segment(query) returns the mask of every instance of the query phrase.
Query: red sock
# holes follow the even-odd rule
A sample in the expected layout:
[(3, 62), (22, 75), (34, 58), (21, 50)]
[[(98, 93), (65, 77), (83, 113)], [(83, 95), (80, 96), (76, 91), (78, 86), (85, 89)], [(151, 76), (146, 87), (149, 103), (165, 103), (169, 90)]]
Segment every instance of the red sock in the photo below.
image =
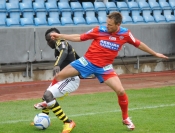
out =
[(124, 95), (120, 96), (118, 96), (118, 102), (120, 106), (122, 113), (122, 117), (124, 121), (127, 117), (128, 119), (128, 98), (126, 94), (126, 92)]
[(52, 80), (51, 86), (52, 86), (58, 82), (55, 78)]

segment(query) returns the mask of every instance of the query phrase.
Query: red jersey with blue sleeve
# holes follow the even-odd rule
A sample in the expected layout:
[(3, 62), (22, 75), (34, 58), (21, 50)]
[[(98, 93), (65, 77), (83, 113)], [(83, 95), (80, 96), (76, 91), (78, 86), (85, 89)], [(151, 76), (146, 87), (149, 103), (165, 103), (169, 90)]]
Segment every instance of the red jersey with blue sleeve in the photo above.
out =
[(88, 40), (93, 39), (93, 40), (90, 46), (84, 56), (87, 60), (88, 60), (93, 64), (99, 67), (103, 67), (107, 65), (112, 64), (115, 58), (118, 54), (123, 45), (123, 44), (128, 43), (133, 45), (136, 47), (138, 47), (140, 45), (140, 41), (133, 37), (133, 36), (130, 31), (126, 28), (120, 27), (118, 31), (112, 34), (108, 33), (107, 28), (106, 26), (98, 26), (85, 33), (80, 36), (81, 41), (85, 41)]

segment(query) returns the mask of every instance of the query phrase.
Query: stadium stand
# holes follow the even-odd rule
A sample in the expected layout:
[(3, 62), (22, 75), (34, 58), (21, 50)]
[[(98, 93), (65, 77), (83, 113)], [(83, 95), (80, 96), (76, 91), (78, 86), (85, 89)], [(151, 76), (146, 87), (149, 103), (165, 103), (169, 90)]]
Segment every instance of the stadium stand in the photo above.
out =
[(171, 7), (168, 2), (165, 1), (167, 0), (159, 0), (159, 4), (162, 9), (163, 10), (167, 9), (171, 9)]
[(61, 23), (59, 19), (60, 13), (61, 12), (51, 11), (47, 14), (49, 14), (48, 17), (48, 25), (52, 26), (55, 25), (61, 25)]
[(86, 21), (88, 25), (98, 25), (99, 23), (96, 17), (92, 16), (88, 17), (86, 17)]
[(161, 22), (165, 23), (166, 21), (165, 17), (161, 14), (163, 12), (160, 10), (153, 10), (153, 15), (155, 19), (156, 22), (159, 23), (163, 23)]
[(140, 9), (140, 8), (137, 2), (132, 1), (127, 3), (130, 10), (135, 10), (139, 11)]
[(45, 0), (35, 0), (33, 3), (33, 8), (35, 12), (40, 11), (46, 11), (45, 4)]
[(170, 13), (173, 11), (169, 10), (164, 10), (163, 13), (167, 22), (175, 22), (175, 16)]
[(74, 25), (74, 23), (72, 19), (73, 18), (67, 17), (61, 17), (61, 24), (64, 26), (69, 26)]
[(143, 18), (140, 14), (140, 11), (136, 10), (132, 10), (131, 12), (133, 21), (135, 23), (145, 23), (145, 22)]
[(6, 2), (6, 8), (8, 12), (15, 11), (20, 11), (19, 4), (19, 0), (9, 0), (7, 4)]
[(148, 2), (150, 6), (151, 9), (153, 10), (157, 10), (161, 9), (161, 8), (158, 2), (155, 1), (157, 0), (148, 0)]
[(45, 5), (47, 12), (54, 11), (59, 11), (57, 4), (57, 0), (47, 0), (47, 2), (45, 2)]
[(143, 10), (142, 14), (143, 14), (144, 21), (147, 23), (155, 23), (155, 19), (154, 18), (151, 14), (151, 10)]
[(71, 1), (70, 6), (73, 12), (77, 12), (77, 11), (79, 12), (82, 11), (80, 12), (84, 11), (84, 10), (80, 3), (78, 2), (72, 2)]
[(107, 13), (107, 10), (105, 4), (102, 2), (94, 2), (94, 7), (96, 11), (97, 12), (102, 11), (106, 11)]
[(128, 10), (129, 10), (129, 8), (126, 2), (116, 2), (117, 4), (117, 8), (118, 6), (119, 11)]
[(106, 2), (105, 5), (106, 3), (107, 13), (109, 13), (111, 11), (118, 11), (118, 8), (114, 2)]
[(86, 22), (84, 18), (80, 16), (75, 16), (77, 17), (73, 17), (74, 24), (77, 25), (86, 25)]
[(90, 2), (82, 2), (82, 6), (85, 12), (88, 11), (95, 11), (94, 5)]
[(32, 0), (22, 0), (21, 4), (20, 2), (19, 5), (20, 9), (22, 12), (27, 11), (33, 11), (32, 2)]
[(173, 0), (169, 0), (169, 3), (172, 9), (175, 10), (175, 1)]
[(6, 0), (1, 0), (0, 3), (0, 11), (2, 12), (6, 11)]
[(142, 11), (145, 10), (150, 10), (151, 9), (149, 5), (146, 1), (147, 0), (139, 0), (138, 3), (139, 6)]

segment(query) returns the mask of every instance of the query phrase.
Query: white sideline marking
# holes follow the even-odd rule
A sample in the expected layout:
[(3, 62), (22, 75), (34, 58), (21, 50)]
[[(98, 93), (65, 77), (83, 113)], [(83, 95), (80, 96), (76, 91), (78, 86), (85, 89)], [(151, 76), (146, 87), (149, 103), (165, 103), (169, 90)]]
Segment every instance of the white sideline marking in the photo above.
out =
[[(119, 112), (122, 110), (112, 110), (114, 111), (109, 111), (99, 112), (89, 113), (81, 114), (69, 115), (69, 117), (73, 117), (86, 116), (95, 115), (107, 113)], [(150, 106), (138, 108), (132, 108), (128, 110), (130, 111), (138, 110), (151, 109), (159, 108), (170, 107), (175, 106), (175, 104), (167, 104), (169, 105), (164, 105), (154, 106)], [(6, 124), (15, 123), (22, 122), (31, 121), (31, 119), (29, 120), (30, 119), (26, 120), (11, 120), (3, 122), (5, 121), (0, 121), (0, 124)], [(51, 119), (56, 119), (56, 117), (51, 117)]]

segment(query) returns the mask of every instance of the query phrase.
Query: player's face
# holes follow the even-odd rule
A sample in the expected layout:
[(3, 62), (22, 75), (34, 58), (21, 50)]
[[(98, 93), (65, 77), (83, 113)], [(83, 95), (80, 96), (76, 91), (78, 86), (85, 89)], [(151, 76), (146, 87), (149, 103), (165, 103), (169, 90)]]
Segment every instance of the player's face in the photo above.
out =
[(107, 29), (109, 33), (111, 33), (116, 32), (119, 28), (120, 24), (115, 24), (114, 20), (113, 19), (109, 19), (108, 17), (107, 22)]

